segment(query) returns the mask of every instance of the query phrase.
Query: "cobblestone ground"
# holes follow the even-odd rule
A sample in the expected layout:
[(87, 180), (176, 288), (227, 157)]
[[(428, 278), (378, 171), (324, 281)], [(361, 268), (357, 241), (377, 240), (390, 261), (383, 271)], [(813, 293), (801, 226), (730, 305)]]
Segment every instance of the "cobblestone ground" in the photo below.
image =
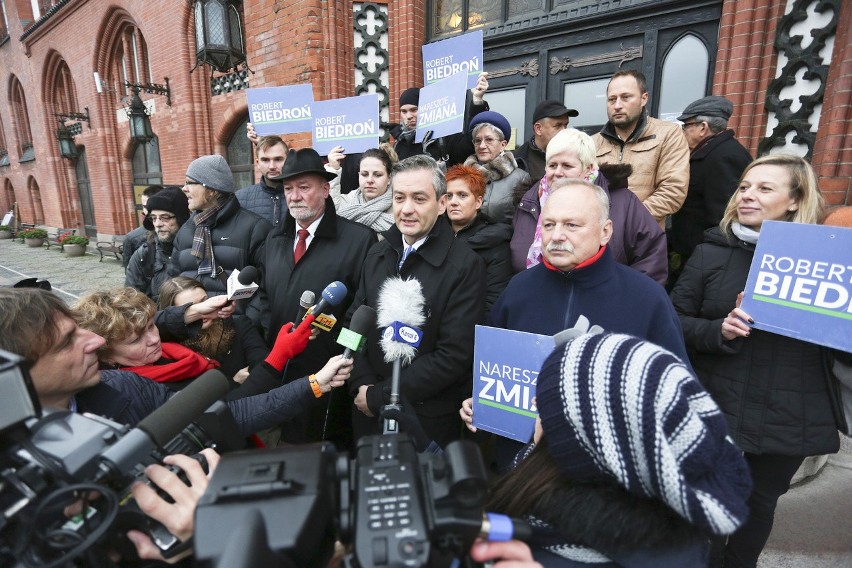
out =
[(112, 256), (105, 256), (101, 263), (97, 252), (89, 252), (82, 257), (72, 258), (66, 257), (56, 245), (49, 248), (30, 248), (20, 241), (0, 240), (0, 285), (11, 285), (24, 278), (33, 277), (50, 280), (53, 289), (61, 297), (69, 302), (92, 291), (124, 286), (124, 273), (121, 263)]

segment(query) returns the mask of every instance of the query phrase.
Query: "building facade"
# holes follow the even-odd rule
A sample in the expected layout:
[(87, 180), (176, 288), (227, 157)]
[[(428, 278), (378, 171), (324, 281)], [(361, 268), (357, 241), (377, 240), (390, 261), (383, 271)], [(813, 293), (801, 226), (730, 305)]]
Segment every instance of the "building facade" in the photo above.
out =
[[(15, 208), (19, 221), (52, 227), (72, 227), (95, 238), (124, 234), (138, 225), (138, 193), (150, 183), (182, 183), (187, 164), (197, 156), (216, 152), (226, 156), (241, 187), (255, 181), (252, 151), (245, 137), (247, 110), (244, 88), (311, 83), (316, 101), (378, 91), (385, 122), (397, 116), (397, 96), (406, 87), (422, 85), (421, 45), (473, 29), (484, 29), (484, 66), (492, 86), (485, 99), (510, 119), (519, 143), (529, 135), (532, 110), (542, 98), (557, 98), (581, 112), (573, 125), (593, 132), (605, 122), (605, 85), (610, 74), (625, 67), (643, 70), (649, 81), (651, 115), (676, 117), (687, 103), (706, 94), (726, 95), (736, 106), (730, 125), (752, 154), (785, 149), (810, 157), (830, 204), (849, 204), (852, 193), (852, 3), (835, 0), (383, 0), (368, 2), (329, 0), (231, 0), (239, 13), (248, 65), (226, 74), (196, 64), (195, 2), (188, 0), (0, 0), (0, 212)], [(127, 84), (168, 86), (168, 93), (141, 91), (155, 137), (144, 145), (131, 138), (126, 109), (134, 92)], [(59, 127), (76, 129), (74, 158), (62, 158), (57, 136)], [(310, 144), (310, 134), (286, 137), (296, 148)]]

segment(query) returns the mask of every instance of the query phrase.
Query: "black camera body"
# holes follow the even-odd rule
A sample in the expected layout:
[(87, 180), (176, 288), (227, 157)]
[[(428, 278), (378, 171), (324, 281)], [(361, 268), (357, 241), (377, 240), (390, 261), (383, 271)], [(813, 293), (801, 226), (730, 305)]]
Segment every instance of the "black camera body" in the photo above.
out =
[(345, 563), (352, 566), (448, 566), (454, 558), (464, 557), (481, 530), (483, 519), (482, 505), (488, 490), (485, 468), (477, 446), (464, 440), (448, 445), (443, 455), (418, 454), (411, 439), (404, 434), (365, 437), (358, 441), (355, 460), (337, 456), (333, 446), (327, 443), (224, 455), (196, 511), (196, 560), (201, 566), (242, 567), (271, 564), (284, 567), (325, 566), (333, 554), (335, 539), (351, 547)]

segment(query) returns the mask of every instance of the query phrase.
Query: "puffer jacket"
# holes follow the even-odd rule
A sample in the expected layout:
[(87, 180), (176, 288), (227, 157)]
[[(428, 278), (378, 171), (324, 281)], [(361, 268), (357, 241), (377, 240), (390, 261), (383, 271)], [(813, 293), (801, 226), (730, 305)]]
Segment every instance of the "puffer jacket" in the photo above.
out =
[(160, 286), (169, 278), (168, 269), (173, 249), (173, 243), (163, 243), (154, 238), (155, 241), (143, 243), (133, 255), (126, 269), (125, 286), (134, 288), (142, 292), (156, 302), (158, 301)]
[(470, 225), (456, 233), (456, 239), (465, 241), (469, 247), (483, 259), (486, 269), (486, 292), (485, 303), (487, 315), (491, 307), (507, 285), (514, 274), (511, 263), (511, 253), (509, 245), (512, 234), (511, 226), (504, 223), (495, 223), (480, 213)]
[(236, 198), (231, 198), (219, 212), (211, 225), (211, 235), (213, 251), (217, 266), (225, 270), (219, 278), (206, 275), (198, 278), (198, 259), (191, 254), (196, 225), (195, 220), (197, 215), (193, 215), (179, 230), (175, 238), (169, 273), (172, 277), (182, 275), (199, 280), (210, 296), (226, 293), (226, 279), (234, 269), (242, 270), (247, 266), (259, 267), (260, 261), (258, 253), (271, 227), (270, 223), (256, 214), (242, 208)]
[(725, 414), (732, 437), (743, 452), (803, 456), (833, 453), (840, 447), (829, 393), (823, 349), (817, 345), (753, 328), (749, 336), (727, 341), (721, 335), (722, 321), (735, 306), (738, 293), (744, 290), (755, 246), (723, 235), (718, 227), (705, 231), (705, 242), (696, 248), (671, 293), (671, 298), (680, 319), (691, 361), (699, 379)]
[(267, 184), (266, 179), (262, 177), (260, 182), (237, 191), (236, 196), (240, 204), (243, 208), (255, 213), (270, 222), (274, 227), (283, 221), (287, 207), (280, 181), (277, 186)]
[(662, 226), (665, 217), (678, 211), (686, 198), (689, 181), (689, 148), (681, 129), (677, 124), (652, 118), (645, 114), (627, 141), (621, 141), (616, 134), (613, 125), (608, 122), (601, 131), (593, 136), (597, 149), (596, 156), (599, 164), (617, 164), (626, 163), (632, 166), (630, 188)]

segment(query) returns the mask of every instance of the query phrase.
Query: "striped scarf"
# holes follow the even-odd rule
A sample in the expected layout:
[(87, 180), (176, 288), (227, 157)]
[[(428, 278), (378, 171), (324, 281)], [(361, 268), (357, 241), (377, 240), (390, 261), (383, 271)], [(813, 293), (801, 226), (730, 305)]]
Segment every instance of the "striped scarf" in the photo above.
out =
[(211, 208), (197, 213), (194, 220), (196, 225), (193, 240), (191, 254), (198, 259), (199, 266), (197, 272), (199, 276), (206, 275), (216, 276), (217, 272), (213, 250), (210, 227), (224, 204), (221, 204)]

